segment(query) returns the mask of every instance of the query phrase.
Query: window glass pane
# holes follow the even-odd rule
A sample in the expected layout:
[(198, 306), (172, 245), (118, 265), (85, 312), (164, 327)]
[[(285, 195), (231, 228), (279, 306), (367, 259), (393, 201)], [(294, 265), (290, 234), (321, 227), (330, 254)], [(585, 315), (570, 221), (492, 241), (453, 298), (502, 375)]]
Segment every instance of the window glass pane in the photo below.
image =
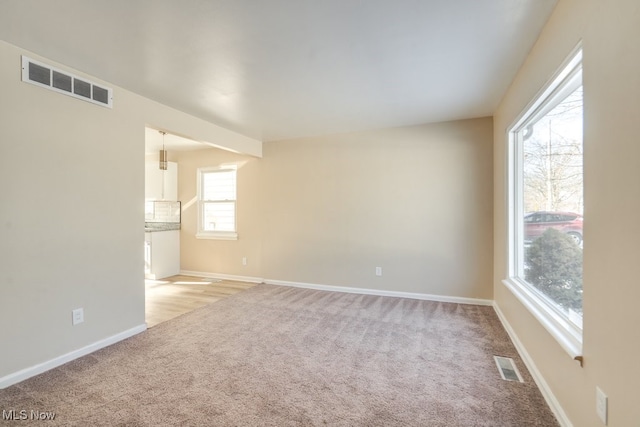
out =
[(580, 85), (548, 112), (529, 124), (518, 133), (522, 149), (522, 213), (523, 234), (519, 271), (523, 279), (539, 292), (576, 324), (581, 327), (582, 321), (583, 175), (583, 107), (582, 88)]
[(202, 226), (204, 231), (228, 231), (232, 232), (235, 231), (235, 202), (204, 202), (203, 211), (203, 222)]
[(236, 176), (236, 170), (230, 170), (228, 171), (224, 171), (208, 172), (203, 174), (203, 200), (235, 200)]

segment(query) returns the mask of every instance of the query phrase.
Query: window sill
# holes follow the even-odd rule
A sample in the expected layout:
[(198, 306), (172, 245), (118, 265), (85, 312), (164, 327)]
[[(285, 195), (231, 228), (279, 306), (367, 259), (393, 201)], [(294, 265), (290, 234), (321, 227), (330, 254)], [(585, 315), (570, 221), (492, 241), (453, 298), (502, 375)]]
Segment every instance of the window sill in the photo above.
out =
[(573, 359), (579, 361), (582, 365), (582, 330), (559, 314), (545, 303), (536, 295), (525, 287), (527, 286), (522, 284), (511, 278), (501, 281), (556, 340), (560, 345)]
[(200, 232), (196, 234), (196, 238), (199, 239), (224, 240), (238, 240), (238, 234), (234, 232)]

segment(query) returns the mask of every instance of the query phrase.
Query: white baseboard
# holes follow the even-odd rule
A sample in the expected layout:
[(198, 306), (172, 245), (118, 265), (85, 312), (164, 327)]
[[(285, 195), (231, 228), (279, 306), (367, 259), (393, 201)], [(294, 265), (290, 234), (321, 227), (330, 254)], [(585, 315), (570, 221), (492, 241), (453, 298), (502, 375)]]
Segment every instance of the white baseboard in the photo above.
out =
[(78, 358), (86, 355), (135, 335), (139, 333), (144, 332), (147, 328), (147, 324), (143, 324), (127, 330), (101, 340), (86, 346), (50, 360), (21, 370), (17, 372), (10, 374), (0, 378), (0, 390), (52, 369)]
[(415, 299), (464, 304), (492, 306), (494, 300), (437, 295), (396, 291), (378, 290), (373, 289), (317, 284), (269, 279), (247, 276), (241, 276), (218, 273), (197, 271), (181, 270), (180, 274), (189, 276), (210, 278), (255, 283), (260, 283), (301, 288), (328, 291), (371, 295), (397, 297)]
[(225, 280), (238, 281), (253, 283), (264, 283), (262, 278), (247, 276), (232, 275), (219, 273), (214, 273), (195, 271), (184, 270), (180, 270), (180, 274), (189, 276), (209, 278)]
[(495, 301), (493, 306), (502, 324), (515, 346), (520, 356), (530, 372), (536, 384), (561, 426), (566, 427), (573, 427), (573, 426), (563, 409), (531, 357), (513, 329)]
[(464, 304), (481, 305), (489, 306), (493, 305), (493, 300), (437, 295), (396, 291), (381, 290), (362, 288), (328, 285), (304, 283), (285, 281), (270, 279), (266, 279), (264, 283), (275, 285), (287, 286), (301, 288), (328, 291), (350, 293), (370, 295), (396, 297), (443, 302)]

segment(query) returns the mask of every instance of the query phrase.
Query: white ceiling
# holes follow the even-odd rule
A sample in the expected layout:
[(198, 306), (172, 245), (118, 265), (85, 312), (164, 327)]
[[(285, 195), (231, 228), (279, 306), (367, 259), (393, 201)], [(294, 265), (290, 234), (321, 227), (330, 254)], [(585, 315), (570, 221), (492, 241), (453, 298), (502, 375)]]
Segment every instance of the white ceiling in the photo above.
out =
[(492, 114), (555, 5), (555, 0), (95, 0), (1, 0), (0, 5), (0, 39), (250, 137), (266, 141), (271, 140), (487, 116)]

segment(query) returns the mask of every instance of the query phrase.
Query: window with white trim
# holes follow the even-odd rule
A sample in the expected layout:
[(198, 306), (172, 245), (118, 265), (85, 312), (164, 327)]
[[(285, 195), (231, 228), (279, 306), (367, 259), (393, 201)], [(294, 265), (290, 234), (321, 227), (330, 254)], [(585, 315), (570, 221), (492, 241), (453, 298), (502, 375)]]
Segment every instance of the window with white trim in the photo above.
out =
[(237, 240), (236, 217), (236, 181), (237, 169), (234, 165), (221, 167), (201, 168), (197, 170), (198, 194), (198, 225), (197, 238), (224, 239)]
[(582, 52), (580, 48), (567, 60), (566, 64), (509, 130), (509, 277), (504, 282), (572, 357), (580, 358), (582, 349), (582, 305), (583, 195), (583, 123)]

